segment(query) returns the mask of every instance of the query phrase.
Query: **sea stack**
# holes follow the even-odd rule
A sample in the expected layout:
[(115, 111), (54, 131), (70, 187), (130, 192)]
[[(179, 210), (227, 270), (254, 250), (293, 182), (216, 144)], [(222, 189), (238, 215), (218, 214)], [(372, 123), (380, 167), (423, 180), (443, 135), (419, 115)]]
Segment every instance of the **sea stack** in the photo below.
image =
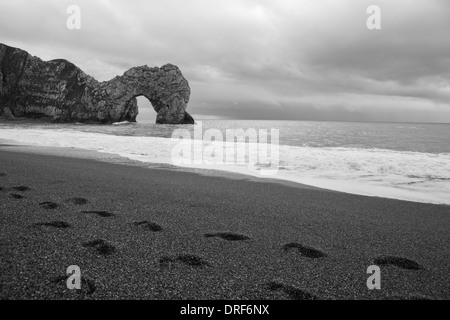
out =
[(145, 96), (151, 103), (157, 115), (156, 123), (163, 124), (193, 124), (194, 120), (186, 111), (190, 95), (190, 88), (188, 83), (177, 66), (170, 64), (159, 67), (138, 66), (130, 69), (121, 76), (117, 76), (109, 81), (99, 82), (72, 63), (63, 59), (44, 61), (37, 57), (32, 56), (26, 51), (8, 46), (0, 43), (0, 116), (8, 118), (42, 118), (57, 122), (108, 123), (127, 121), (134, 122), (138, 114), (138, 109), (136, 97)]

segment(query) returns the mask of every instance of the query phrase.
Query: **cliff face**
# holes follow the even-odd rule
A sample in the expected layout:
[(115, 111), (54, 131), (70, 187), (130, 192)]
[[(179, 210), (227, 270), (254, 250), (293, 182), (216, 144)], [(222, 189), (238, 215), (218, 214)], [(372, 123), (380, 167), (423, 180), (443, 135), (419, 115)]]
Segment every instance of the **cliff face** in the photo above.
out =
[(169, 64), (165, 65), (160, 68), (144, 66), (132, 68), (122, 75), (105, 82), (99, 82), (85, 73), (71, 62), (61, 59), (43, 62), (40, 58), (31, 56), (25, 51), (0, 44), (0, 115), (6, 117), (46, 118), (58, 122), (87, 122), (108, 123), (124, 121), (135, 121), (138, 113), (136, 97), (142, 95), (148, 98), (157, 113), (156, 123), (167, 124), (192, 124), (195, 120), (185, 111), (190, 95), (190, 88), (187, 81), (176, 66)]

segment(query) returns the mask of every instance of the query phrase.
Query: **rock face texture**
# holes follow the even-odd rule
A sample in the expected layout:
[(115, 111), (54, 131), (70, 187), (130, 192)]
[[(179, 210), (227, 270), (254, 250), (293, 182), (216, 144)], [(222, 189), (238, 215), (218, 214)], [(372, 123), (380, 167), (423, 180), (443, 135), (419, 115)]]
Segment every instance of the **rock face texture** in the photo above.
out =
[(188, 82), (183, 76), (178, 67), (168, 64), (161, 67), (153, 67), (143, 66), (131, 68), (122, 75), (105, 82), (99, 82), (69, 61), (61, 59), (44, 61), (37, 57), (33, 57), (25, 51), (0, 44), (0, 116), (8, 118), (20, 117), (33, 118), (45, 118), (57, 122), (78, 122), (109, 123), (125, 121), (135, 121), (138, 112), (136, 96), (145, 96), (151, 103), (157, 114), (156, 123), (165, 124), (193, 124), (194, 120), (186, 111), (190, 95), (190, 88)]

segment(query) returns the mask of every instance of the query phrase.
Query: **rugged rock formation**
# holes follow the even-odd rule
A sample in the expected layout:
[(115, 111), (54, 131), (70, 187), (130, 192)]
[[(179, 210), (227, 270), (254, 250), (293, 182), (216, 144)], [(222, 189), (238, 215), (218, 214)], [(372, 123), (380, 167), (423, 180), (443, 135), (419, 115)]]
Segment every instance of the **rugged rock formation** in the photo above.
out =
[(163, 124), (189, 124), (194, 123), (193, 118), (185, 111), (190, 95), (190, 88), (187, 81), (176, 66), (169, 64), (165, 65), (160, 68), (144, 66), (132, 68), (122, 75), (105, 82), (99, 82), (85, 73), (71, 62), (59, 59), (46, 62), (37, 57), (33, 57), (23, 50), (0, 44), (0, 116), (10, 117), (46, 118), (58, 122), (87, 122), (108, 123), (126, 121), (135, 121), (138, 111), (136, 97), (143, 95), (150, 101), (157, 114), (156, 122)]

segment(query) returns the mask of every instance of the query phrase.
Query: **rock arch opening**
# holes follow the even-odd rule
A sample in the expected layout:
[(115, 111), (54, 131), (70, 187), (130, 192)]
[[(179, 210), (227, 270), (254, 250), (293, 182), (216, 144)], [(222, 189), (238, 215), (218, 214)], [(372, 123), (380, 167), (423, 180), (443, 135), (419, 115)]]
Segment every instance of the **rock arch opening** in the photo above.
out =
[(149, 123), (154, 124), (156, 123), (157, 113), (150, 101), (145, 96), (141, 95), (136, 97), (138, 114), (136, 118), (136, 122), (141, 123)]

